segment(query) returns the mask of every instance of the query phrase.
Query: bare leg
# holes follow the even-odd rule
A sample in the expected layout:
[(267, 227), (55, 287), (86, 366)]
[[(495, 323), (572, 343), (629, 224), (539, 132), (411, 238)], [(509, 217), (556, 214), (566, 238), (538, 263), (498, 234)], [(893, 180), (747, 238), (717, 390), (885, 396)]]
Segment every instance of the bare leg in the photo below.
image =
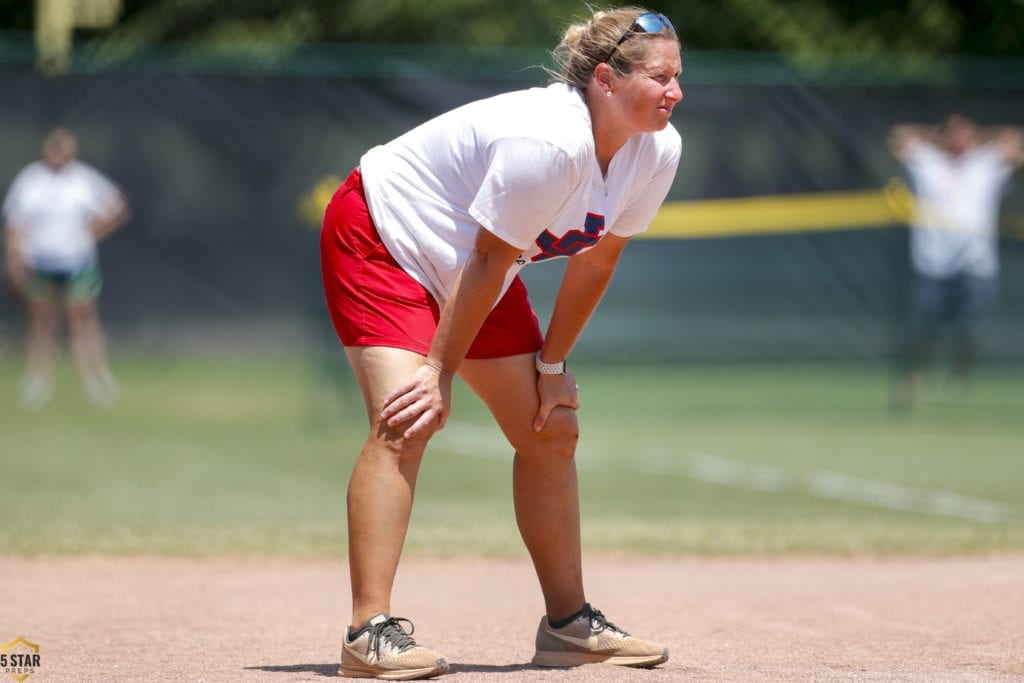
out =
[(90, 400), (101, 405), (110, 405), (117, 400), (118, 390), (108, 364), (105, 338), (99, 321), (98, 308), (96, 301), (91, 301), (68, 306), (69, 342), (82, 384)]
[(567, 407), (554, 410), (541, 433), (533, 432), (532, 423), (539, 407), (533, 354), (521, 356), (484, 360), (466, 360), (459, 374), (487, 405), (516, 452), (513, 469), (513, 495), (518, 526), (537, 573), (549, 618), (556, 619), (566, 617), (582, 608), (585, 601), (582, 573), (578, 487), (574, 456), (578, 435), (578, 425), (575, 412)]
[[(578, 487), (574, 460), (550, 453), (526, 455), (516, 452), (513, 471), (514, 502), (518, 526), (523, 539), (531, 555), (545, 599), (546, 613), (553, 619), (561, 619), (581, 609), (585, 601), (582, 573)], [(571, 412), (567, 407), (559, 411)]]
[(391, 593), (410, 518), (417, 476), (423, 453), (430, 435), (407, 441), (401, 435), (407, 424), (390, 429), (379, 419), (384, 397), (402, 383), (408, 380), (423, 361), (422, 356), (403, 350), (384, 348), (347, 348), (346, 352), (363, 392), (370, 424), (370, 432), (357, 461), (349, 482), (347, 499), (349, 558), (353, 606), (351, 627), (359, 627), (371, 617), (381, 613), (390, 614)]
[(26, 338), (26, 369), (22, 384), (22, 397), (25, 404), (32, 408), (40, 408), (47, 403), (52, 393), (55, 380), (56, 360), (56, 343), (59, 303), (54, 297), (29, 300), (28, 309), (29, 328)]
[(28, 306), (29, 322), (29, 331), (27, 339), (27, 369), (30, 374), (52, 377), (55, 370), (55, 351), (59, 304), (56, 300), (49, 298), (31, 301)]

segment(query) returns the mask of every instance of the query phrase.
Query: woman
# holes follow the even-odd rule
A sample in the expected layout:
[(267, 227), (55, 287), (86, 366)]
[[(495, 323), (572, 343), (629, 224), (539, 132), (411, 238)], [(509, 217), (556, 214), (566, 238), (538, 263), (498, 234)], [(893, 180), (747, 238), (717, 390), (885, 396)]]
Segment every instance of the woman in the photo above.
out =
[(41, 159), (26, 166), (15, 178), (4, 200), (6, 268), (11, 282), (26, 301), (29, 324), (26, 347), (27, 368), (21, 384), (22, 402), (28, 409), (42, 409), (51, 398), (55, 384), (57, 330), (62, 312), (66, 315), (71, 349), (87, 398), (99, 407), (112, 407), (120, 392), (109, 368), (97, 302), (103, 283), (96, 245), (128, 221), (130, 211), (122, 191), (95, 168), (77, 159), (78, 146), (75, 137), (65, 128), (52, 129), (43, 142)]
[[(321, 240), (324, 286), (331, 316), (364, 395), (371, 429), (348, 484), (348, 517), (353, 616), (342, 650), (343, 675), (397, 679), (435, 676), (449, 671), (446, 658), (415, 643), (390, 610), (390, 594), (410, 516), (417, 473), (427, 441), (449, 418), (452, 377), (457, 373), (488, 406), (514, 450), (513, 487), (517, 524), (534, 564), (547, 608), (537, 633), (536, 665), (564, 667), (596, 662), (648, 667), (667, 661), (667, 648), (629, 636), (587, 603), (582, 582), (579, 509), (574, 455), (577, 439), (578, 388), (564, 362), (607, 287), (628, 238), (646, 229), (669, 191), (679, 160), (682, 143), (668, 119), (682, 96), (680, 47), (672, 24), (664, 16), (635, 8), (595, 13), (588, 23), (570, 26), (554, 54), (561, 68), (553, 85), (498, 96), (460, 106), (367, 153), (327, 207)], [(570, 257), (546, 334), (542, 334), (517, 272), (526, 264), (560, 256)]]

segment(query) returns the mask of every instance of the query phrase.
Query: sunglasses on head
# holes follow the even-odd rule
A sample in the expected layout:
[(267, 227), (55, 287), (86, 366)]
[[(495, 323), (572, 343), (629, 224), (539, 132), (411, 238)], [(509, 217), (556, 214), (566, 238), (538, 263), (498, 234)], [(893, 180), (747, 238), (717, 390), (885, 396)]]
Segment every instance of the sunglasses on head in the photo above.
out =
[(638, 16), (630, 27), (617, 42), (605, 61), (609, 61), (621, 45), (631, 36), (637, 33), (655, 34), (667, 30), (675, 34), (674, 27), (670, 20), (662, 13), (647, 12)]

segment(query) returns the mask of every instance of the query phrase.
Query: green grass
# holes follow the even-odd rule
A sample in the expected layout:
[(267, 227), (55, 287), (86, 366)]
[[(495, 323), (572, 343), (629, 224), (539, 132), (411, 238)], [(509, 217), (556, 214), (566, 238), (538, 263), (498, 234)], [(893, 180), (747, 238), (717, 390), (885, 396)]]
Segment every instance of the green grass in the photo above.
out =
[[(662, 554), (949, 554), (1024, 551), (1024, 376), (1007, 372), (981, 376), (969, 397), (959, 400), (939, 383), (914, 414), (895, 418), (887, 413), (888, 377), (882, 369), (790, 367), (670, 368), (575, 368), (582, 389), (580, 473), (585, 545), (591, 551)], [(82, 400), (72, 373), (65, 367), (54, 402), (38, 414), (24, 411), (17, 404), (18, 363), (8, 357), (0, 368), (0, 553), (95, 553), (118, 554), (340, 556), (345, 548), (344, 489), (364, 434), (363, 407), (346, 368), (340, 362), (120, 358), (115, 366), (125, 397), (115, 411), (96, 410)], [(409, 553), (522, 555), (512, 513), (509, 451), (481, 405), (459, 384), (450, 426), (437, 437), (422, 468), (407, 549)]]

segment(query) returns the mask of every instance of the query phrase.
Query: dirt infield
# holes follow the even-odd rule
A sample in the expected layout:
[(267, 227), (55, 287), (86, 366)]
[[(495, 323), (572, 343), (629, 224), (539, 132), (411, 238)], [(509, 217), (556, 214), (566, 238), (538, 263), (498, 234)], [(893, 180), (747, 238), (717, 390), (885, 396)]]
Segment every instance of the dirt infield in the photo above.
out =
[[(590, 599), (621, 627), (668, 644), (671, 660), (659, 669), (641, 671), (594, 665), (574, 670), (541, 670), (528, 665), (541, 604), (530, 564), (521, 560), (406, 559), (395, 589), (395, 613), (414, 619), (420, 641), (447, 654), (453, 665), (452, 681), (898, 680), (903, 681), (1024, 681), (1024, 556), (966, 559), (663, 559), (589, 558), (586, 574)], [(315, 681), (336, 676), (339, 638), (349, 610), (344, 562), (229, 559), (0, 558), (0, 645), (21, 636), (40, 647), (40, 664), (27, 681)], [(11, 678), (0, 669), (0, 682)]]

